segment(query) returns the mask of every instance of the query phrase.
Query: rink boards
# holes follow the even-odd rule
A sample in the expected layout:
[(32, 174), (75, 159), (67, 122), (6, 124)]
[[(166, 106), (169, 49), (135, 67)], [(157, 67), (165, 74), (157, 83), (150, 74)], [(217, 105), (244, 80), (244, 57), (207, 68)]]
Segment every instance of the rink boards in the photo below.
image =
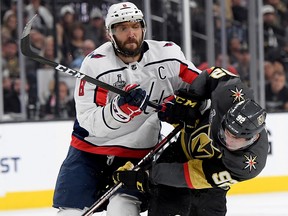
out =
[[(49, 207), (52, 203), (53, 190), (59, 169), (62, 162), (66, 155), (70, 143), (73, 121), (55, 121), (51, 122), (15, 123), (0, 123), (0, 210), (18, 209), (38, 207)], [(286, 156), (288, 151), (288, 145), (285, 132), (287, 131), (288, 125), (287, 121), (288, 117), (288, 113), (283, 113), (279, 114), (269, 114), (267, 118), (267, 127), (269, 134), (270, 150), (266, 166), (260, 175), (254, 179), (236, 184), (232, 188), (229, 192), (229, 195), (288, 191), (288, 157)], [(167, 134), (170, 127), (165, 127), (163, 133)]]

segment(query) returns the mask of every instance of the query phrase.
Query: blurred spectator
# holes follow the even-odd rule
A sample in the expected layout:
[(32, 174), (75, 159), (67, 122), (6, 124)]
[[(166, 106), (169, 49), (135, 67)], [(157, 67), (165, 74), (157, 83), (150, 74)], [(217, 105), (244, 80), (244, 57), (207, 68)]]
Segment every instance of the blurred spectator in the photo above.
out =
[(3, 69), (7, 69), (9, 74), (9, 77), (15, 78), (19, 77), (19, 67), (18, 50), (18, 46), (15, 40), (9, 40), (5, 42), (4, 42), (2, 46), (2, 65)]
[(245, 4), (245, 1), (241, 0), (232, 0), (231, 5), (232, 3), (232, 12), (234, 20), (240, 23), (245, 24), (247, 23), (248, 15), (248, 11)]
[[(227, 21), (231, 21), (233, 18), (232, 8), (231, 5), (232, 5), (230, 0), (225, 0), (225, 17)], [(214, 1), (213, 8), (214, 16), (219, 17), (220, 17), (221, 11), (220, 1)]]
[(0, 9), (1, 13), (1, 20), (3, 20), (3, 14), (8, 10), (11, 8), (11, 0), (1, 0), (1, 5)]
[(98, 8), (96, 7), (91, 10), (89, 18), (89, 22), (86, 26), (85, 34), (85, 38), (93, 40), (96, 46), (97, 47), (108, 41), (106, 34), (106, 31), (104, 23), (104, 19), (101, 10)]
[[(197, 65), (206, 60), (206, 56), (207, 58), (205, 46), (206, 48), (206, 39), (202, 37), (196, 36), (199, 35), (204, 35), (206, 34), (205, 21), (206, 14), (205, 13), (205, 9), (198, 4), (200, 3), (197, 3), (192, 9), (193, 19), (191, 19), (192, 39), (192, 44), (193, 62)], [(166, 36), (168, 36), (168, 40), (172, 40), (173, 41), (179, 45), (181, 44), (181, 34), (178, 32), (182, 31), (181, 26), (181, 19), (179, 19), (179, 17), (178, 10), (173, 9), (175, 8), (171, 4), (170, 8), (172, 15), (173, 16), (169, 15), (168, 18), (167, 31), (170, 33)], [(195, 31), (198, 34), (194, 34)], [(170, 3), (173, 4), (173, 2)]]
[[(17, 13), (17, 1), (19, 0), (12, 0), (11, 3), (10, 8), (16, 15)], [(24, 16), (27, 16), (25, 12), (24, 10)]]
[[(44, 64), (42, 64), (36, 61), (31, 59), (32, 58), (25, 57), (26, 78), (29, 86), (29, 99), (31, 99), (33, 104), (36, 104), (38, 100), (37, 97), (37, 70), (42, 67), (44, 67)], [(43, 34), (36, 29), (32, 29), (30, 33), (30, 41), (32, 48), (33, 46), (33, 51), (40, 55), (42, 50), (45, 46), (45, 42), (46, 38)]]
[(38, 29), (42, 34), (47, 35), (51, 33), (53, 26), (53, 17), (51, 13), (47, 7), (43, 5), (41, 5), (41, 0), (30, 0), (30, 4), (28, 4), (25, 8), (26, 13), (27, 11), (27, 17), (29, 21), (35, 14), (39, 14), (38, 15), (35, 19), (32, 27)]
[(70, 118), (74, 118), (75, 116), (75, 106), (74, 99), (70, 99), (70, 95), (68, 86), (65, 81), (60, 81), (58, 85), (59, 91), (59, 113), (56, 113), (56, 100), (55, 89), (55, 84), (54, 80), (50, 82), (49, 88), (50, 94), (46, 101), (45, 105), (41, 107), (40, 117), (46, 119), (53, 119), (58, 116), (62, 119)]
[(250, 86), (250, 71), (249, 73), (250, 68), (250, 64), (251, 56), (248, 49), (246, 47), (242, 47), (240, 51), (240, 55), (238, 57), (238, 64), (235, 66), (237, 71), (240, 76), (241, 80), (247, 85)]
[[(48, 36), (45, 38), (44, 45), (40, 51), (40, 55), (49, 60), (55, 62), (53, 61), (59, 62), (62, 57), (61, 53), (58, 49), (57, 55), (57, 59), (56, 59), (54, 51), (55, 47), (54, 46), (54, 40), (53, 36)], [(41, 65), (42, 68), (48, 67), (49, 68), (51, 67), (47, 65)]]
[(285, 32), (283, 28), (279, 27), (279, 23), (277, 22), (277, 18), (276, 16), (274, 7), (270, 5), (264, 5), (262, 9), (263, 19), (264, 40), (264, 44), (265, 58), (267, 59), (268, 55), (269, 57), (269, 52), (271, 52), (276, 49), (279, 49), (279, 47), (283, 46), (284, 42)]
[(8, 94), (5, 103), (5, 108), (6, 106), (5, 112), (8, 113), (21, 113), (21, 108), (20, 91), (20, 79), (15, 79), (12, 83), (11, 87), (11, 91), (9, 95)]
[[(215, 65), (208, 65), (208, 62), (205, 62), (201, 64), (198, 66), (197, 67), (198, 69), (203, 70), (207, 69), (213, 66), (222, 67), (226, 69), (235, 74), (239, 74), (238, 73), (235, 67), (230, 64), (230, 61), (229, 56), (223, 57), (224, 56), (220, 53), (219, 53), (216, 58), (215, 63)], [(225, 60), (226, 64), (226, 66), (223, 65), (223, 61)]]
[(278, 61), (282, 63), (284, 67), (284, 69), (286, 73), (286, 80), (288, 77), (288, 40), (287, 40), (284, 45), (278, 48), (279, 49), (274, 49), (273, 51), (269, 52), (268, 56), (267, 54), (267, 59), (271, 60), (272, 61)]
[(62, 7), (60, 11), (60, 18), (59, 23), (58, 21), (56, 25), (57, 33), (57, 41), (58, 45), (62, 48), (64, 46), (62, 45), (66, 43), (70, 40), (69, 35), (69, 30), (74, 22), (76, 21), (75, 15), (75, 11), (72, 5), (66, 5)]
[[(16, 78), (12, 81), (11, 86), (11, 90), (9, 96), (7, 93), (7, 97), (5, 103), (5, 113), (21, 113), (21, 101), (20, 96), (21, 84), (21, 80), (18, 78)], [(9, 83), (6, 83), (7, 87), (10, 85), (8, 80), (5, 81)], [(25, 89), (27, 92), (28, 88), (29, 88), (27, 84), (26, 85)]]
[(83, 24), (79, 22), (76, 22), (75, 24), (74, 22), (69, 30), (69, 41), (67, 41), (67, 46), (64, 46), (63, 49), (63, 58), (65, 58), (65, 63), (68, 65), (70, 65), (72, 61), (81, 55), (81, 50), (83, 46), (85, 35), (85, 30)]
[(238, 37), (233, 37), (229, 40), (228, 47), (228, 54), (230, 58), (230, 63), (233, 65), (237, 65), (238, 61), (238, 58), (239, 60), (241, 54), (240, 52), (242, 47), (241, 42)]
[[(226, 32), (228, 41), (232, 38), (236, 37), (240, 39), (241, 44), (247, 44), (247, 28), (245, 24), (238, 22), (234, 21), (232, 14), (232, 10), (230, 7), (231, 12), (231, 16), (227, 17), (227, 13), (226, 16)], [(215, 34), (216, 46), (216, 50), (220, 49), (221, 35), (222, 26), (221, 17), (221, 9), (218, 4), (214, 4), (213, 13), (214, 11), (215, 29)], [(226, 3), (227, 5), (227, 0)]]
[[(236, 69), (232, 64), (231, 66), (230, 57), (228, 56), (224, 56), (220, 53), (219, 53), (216, 58), (215, 65), (219, 67), (221, 67), (228, 68), (226, 69), (235, 74), (239, 74), (238, 73)], [(225, 62), (226, 62), (226, 66), (222, 64)]]
[(282, 0), (264, 0), (264, 2), (265, 4), (273, 6), (273, 7), (275, 10), (275, 15), (277, 18), (277, 22), (280, 27), (287, 26), (288, 23), (287, 18), (287, 0), (286, 2)]
[(3, 17), (3, 24), (1, 27), (1, 35), (2, 43), (4, 43), (8, 41), (9, 40), (15, 40), (15, 42), (18, 38), (17, 31), (17, 19), (16, 14), (11, 10), (7, 10)]
[(86, 39), (83, 44), (81, 55), (77, 57), (77, 58), (72, 61), (71, 66), (72, 68), (77, 70), (81, 68), (80, 67), (82, 63), (82, 62), (86, 56), (96, 49), (96, 46), (93, 40), (89, 39)]
[(288, 111), (288, 88), (286, 84), (286, 79), (284, 69), (278, 64), (276, 67), (271, 79), (271, 82), (266, 84), (265, 88), (266, 98), (266, 109), (268, 112), (283, 111)]
[(4, 113), (8, 113), (10, 109), (9, 100), (10, 96), (12, 93), (12, 81), (10, 77), (6, 75), (2, 77), (3, 94), (4, 109)]
[(282, 48), (279, 53), (280, 56), (279, 61), (283, 64), (286, 75), (286, 80), (288, 83), (288, 39), (285, 43), (285, 44)]
[(272, 62), (270, 61), (265, 61), (264, 64), (264, 70), (265, 84), (270, 83), (271, 83), (272, 78), (274, 71), (274, 67)]
[(41, 49), (43, 48), (46, 36), (39, 31), (38, 29), (32, 29), (30, 32), (30, 42), (32, 47), (35, 48), (34, 51), (35, 52), (39, 54)]

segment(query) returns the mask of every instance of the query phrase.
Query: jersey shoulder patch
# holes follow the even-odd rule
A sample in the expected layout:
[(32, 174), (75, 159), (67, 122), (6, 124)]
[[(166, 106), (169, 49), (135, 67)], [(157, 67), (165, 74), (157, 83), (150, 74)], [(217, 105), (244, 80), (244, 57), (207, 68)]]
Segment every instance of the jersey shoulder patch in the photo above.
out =
[(99, 54), (95, 53), (97, 54), (92, 53), (89, 55), (87, 55), (91, 57), (89, 58), (100, 58), (105, 57), (105, 55)]
[(217, 79), (218, 79), (222, 77), (227, 75), (235, 77), (239, 77), (239, 76), (223, 68), (217, 67), (212, 67), (208, 69), (207, 70), (208, 73), (212, 78)]
[(175, 44), (171, 42), (168, 42), (164, 44), (164, 47), (173, 46)]

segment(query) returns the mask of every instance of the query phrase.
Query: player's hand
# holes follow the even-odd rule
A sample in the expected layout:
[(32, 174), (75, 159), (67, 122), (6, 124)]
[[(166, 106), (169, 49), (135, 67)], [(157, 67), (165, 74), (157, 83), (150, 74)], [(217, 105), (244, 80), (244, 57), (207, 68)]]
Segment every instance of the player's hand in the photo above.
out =
[(128, 122), (136, 116), (141, 114), (143, 110), (145, 110), (147, 106), (147, 98), (146, 91), (140, 88), (139, 88), (137, 84), (130, 84), (125, 87), (125, 91), (129, 92), (130, 93), (126, 96), (121, 96), (119, 95), (114, 98), (112, 102), (112, 111), (111, 111), (113, 116), (117, 121), (124, 122), (124, 123)]
[[(119, 183), (119, 182), (123, 183), (123, 186), (129, 189), (136, 189), (142, 192), (148, 192), (149, 190), (149, 183), (148, 181), (149, 175), (148, 171), (145, 171), (141, 169), (137, 170), (138, 171), (132, 170), (120, 170), (123, 168), (121, 167), (115, 171), (112, 176), (114, 182)], [(123, 166), (124, 167), (127, 163)]]
[(200, 113), (199, 109), (201, 101), (199, 97), (200, 96), (194, 95), (196, 94), (190, 93), (185, 89), (181, 89), (177, 91), (175, 95), (172, 95), (165, 99), (163, 103), (162, 104), (162, 108), (158, 113), (158, 118), (162, 121), (169, 122), (167, 123), (174, 124), (185, 123), (186, 127), (188, 125), (189, 127), (194, 128), (196, 127), (199, 121)]
[[(132, 170), (134, 166), (135, 165), (131, 162), (130, 161), (126, 162), (124, 166), (119, 167), (116, 171), (123, 171)], [(116, 177), (115, 179), (113, 174), (112, 178), (115, 184), (119, 183), (119, 181)]]

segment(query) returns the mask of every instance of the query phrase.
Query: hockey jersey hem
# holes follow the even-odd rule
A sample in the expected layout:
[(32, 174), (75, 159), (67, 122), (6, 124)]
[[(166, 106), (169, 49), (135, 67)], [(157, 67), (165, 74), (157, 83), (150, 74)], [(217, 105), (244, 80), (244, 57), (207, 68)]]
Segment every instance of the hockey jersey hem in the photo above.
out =
[(150, 149), (131, 149), (119, 146), (97, 146), (89, 143), (76, 137), (77, 136), (72, 135), (71, 146), (79, 150), (95, 154), (106, 155), (112, 155), (120, 157), (135, 158), (142, 158), (147, 155), (152, 148)]

